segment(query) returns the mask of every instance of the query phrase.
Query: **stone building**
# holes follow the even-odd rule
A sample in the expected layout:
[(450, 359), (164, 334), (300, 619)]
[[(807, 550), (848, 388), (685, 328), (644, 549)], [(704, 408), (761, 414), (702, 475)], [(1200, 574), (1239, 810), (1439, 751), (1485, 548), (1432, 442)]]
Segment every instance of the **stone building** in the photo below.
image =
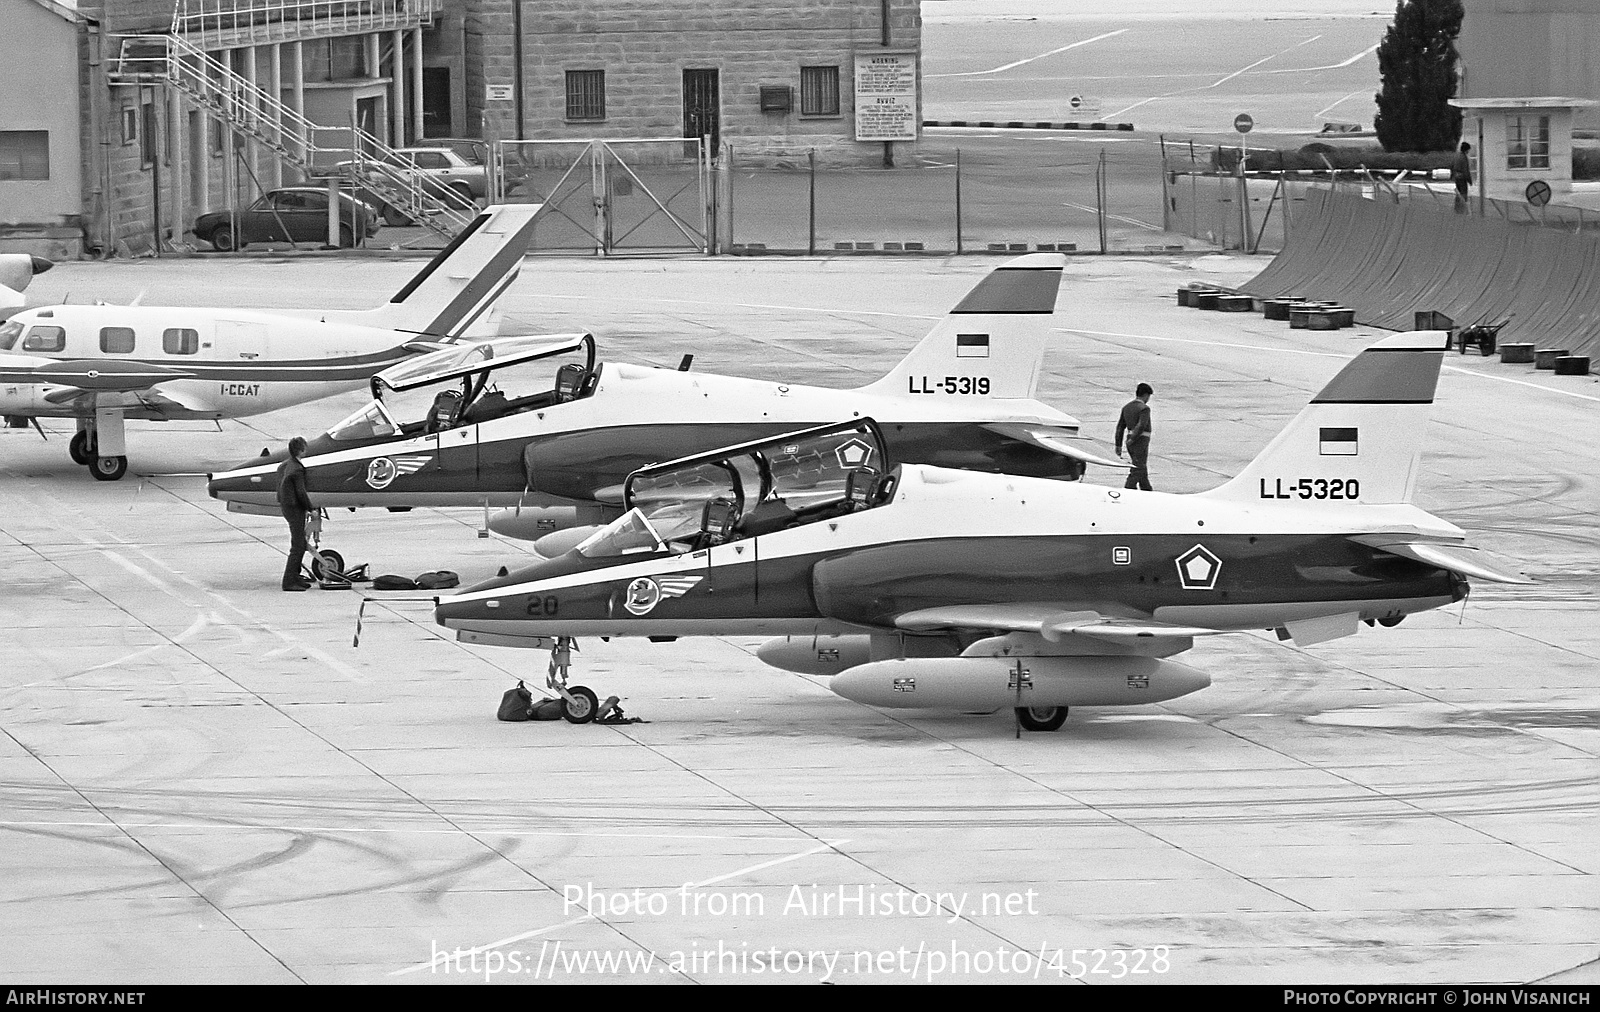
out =
[[(606, 0), (465, 0), (468, 120), (482, 123), (483, 137), (501, 139), (565, 139), (710, 136), (714, 148), (729, 142), (741, 156), (814, 150), (831, 161), (878, 163), (884, 156), (884, 141), (857, 139), (874, 107), (900, 112), (896, 122), (874, 123), (877, 137), (895, 131), (896, 147), (909, 153), (920, 131), (920, 3), (916, 0)], [(858, 110), (857, 74), (873, 75), (874, 59), (882, 69), (875, 74), (884, 95)]]

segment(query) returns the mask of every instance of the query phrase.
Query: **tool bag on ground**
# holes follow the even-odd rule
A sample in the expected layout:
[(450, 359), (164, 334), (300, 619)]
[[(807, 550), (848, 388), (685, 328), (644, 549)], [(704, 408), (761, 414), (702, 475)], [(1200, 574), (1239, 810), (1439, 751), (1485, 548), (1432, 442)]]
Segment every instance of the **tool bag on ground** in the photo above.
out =
[(517, 686), (504, 693), (497, 714), (498, 721), (519, 722), (531, 719), (532, 697), (520, 679)]
[(384, 574), (372, 579), (372, 590), (379, 591), (414, 590), (419, 589), (416, 581), (406, 577), (390, 574)]
[(454, 571), (433, 571), (420, 574), (416, 579), (416, 586), (420, 589), (445, 589), (457, 587), (460, 583), (459, 577)]

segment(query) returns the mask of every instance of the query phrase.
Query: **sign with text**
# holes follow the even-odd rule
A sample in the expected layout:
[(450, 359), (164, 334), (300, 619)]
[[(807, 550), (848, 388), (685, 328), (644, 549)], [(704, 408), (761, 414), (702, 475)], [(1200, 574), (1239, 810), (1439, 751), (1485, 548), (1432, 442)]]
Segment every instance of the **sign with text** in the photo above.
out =
[(881, 51), (855, 54), (855, 136), (857, 141), (915, 141), (918, 135), (917, 55), (910, 52), (898, 53)]
[(513, 86), (501, 84), (486, 84), (486, 100), (490, 102), (510, 101), (514, 98)]

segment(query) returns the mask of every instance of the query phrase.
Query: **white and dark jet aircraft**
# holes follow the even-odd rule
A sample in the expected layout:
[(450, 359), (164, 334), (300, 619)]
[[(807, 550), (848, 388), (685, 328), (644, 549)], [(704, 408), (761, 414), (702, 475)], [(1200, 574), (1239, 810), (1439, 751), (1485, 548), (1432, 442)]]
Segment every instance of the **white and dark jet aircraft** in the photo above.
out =
[[(373, 378), (374, 401), (311, 441), (304, 456), (308, 490), (320, 507), (499, 506), (488, 526), (504, 536), (537, 539), (540, 554), (563, 553), (595, 527), (621, 514), (623, 480), (641, 466), (842, 418), (875, 417), (895, 459), (1046, 477), (1081, 475), (1085, 462), (1125, 468), (1078, 438), (1079, 421), (1035, 399), (1043, 357), (1050, 336), (1065, 257), (1031, 253), (994, 269), (886, 376), (862, 388), (846, 390), (598, 361), (590, 334), (506, 338), (410, 360)], [(236, 510), (274, 509), (272, 480), (282, 451), (211, 476), (210, 492)], [(423, 395), (419, 417), (398, 416), (394, 398)]]
[(551, 680), (574, 723), (594, 716), (595, 693), (565, 684), (573, 636), (776, 635), (758, 654), (767, 664), (811, 674), (831, 674), (835, 693), (870, 705), (988, 711), (1013, 706), (1022, 729), (1055, 730), (1073, 706), (1120, 706), (1169, 700), (1208, 686), (1209, 674), (1170, 659), (1203, 635), (1264, 628), (1304, 646), (1356, 633), (1361, 623), (1394, 626), (1408, 615), (1463, 600), (1470, 579), (1525, 584), (1466, 544), (1463, 530), (1411, 504), (1424, 435), (1447, 339), (1444, 332), (1413, 332), (1382, 339), (1349, 362), (1242, 472), (1214, 490), (1184, 496), (893, 462), (881, 426), (861, 418), (637, 470), (625, 484), (624, 515), (563, 555), (436, 600), (436, 621), (467, 642), (552, 649)]
[(19, 428), (42, 417), (75, 418), (79, 429), (69, 445), (70, 456), (102, 481), (117, 481), (126, 471), (125, 420), (223, 419), (253, 415), (363, 387), (375, 373), (402, 360), (482, 331), (495, 301), (517, 277), (541, 205), (500, 205), (486, 209), (386, 304), (372, 310), (242, 309), (100, 305), (60, 305), (22, 310), (0, 326), (0, 415)]

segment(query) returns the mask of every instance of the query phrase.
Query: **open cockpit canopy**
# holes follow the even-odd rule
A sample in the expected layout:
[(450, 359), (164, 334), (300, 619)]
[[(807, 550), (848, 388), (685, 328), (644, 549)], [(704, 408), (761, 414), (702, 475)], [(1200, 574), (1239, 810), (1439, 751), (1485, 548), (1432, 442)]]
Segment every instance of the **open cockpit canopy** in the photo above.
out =
[(382, 398), (384, 390), (402, 391), (502, 369), (526, 362), (583, 351), (586, 358), (585, 369), (592, 372), (595, 364), (595, 343), (592, 334), (568, 334), (508, 337), (451, 346), (406, 360), (379, 373), (372, 380), (373, 397)]
[(590, 559), (662, 550), (697, 550), (730, 541), (767, 534), (879, 505), (892, 495), (894, 477), (878, 427), (871, 419), (858, 419), (775, 436), (643, 468), (632, 473), (624, 485), (624, 515), (583, 542), (577, 550)]

